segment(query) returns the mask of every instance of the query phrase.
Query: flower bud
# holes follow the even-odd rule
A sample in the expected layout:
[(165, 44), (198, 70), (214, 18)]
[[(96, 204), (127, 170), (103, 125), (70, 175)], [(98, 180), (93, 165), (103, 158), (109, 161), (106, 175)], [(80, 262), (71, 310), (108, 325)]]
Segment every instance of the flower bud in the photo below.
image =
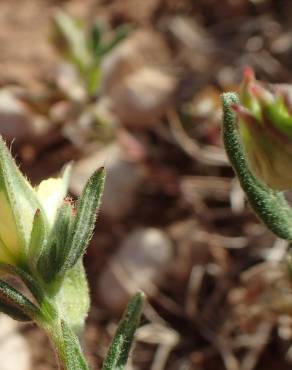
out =
[(246, 69), (241, 88), (240, 97), (241, 105), (232, 105), (239, 118), (239, 129), (247, 156), (251, 169), (257, 177), (270, 187), (276, 190), (284, 190), (292, 188), (292, 86), (282, 84), (266, 85), (255, 80), (252, 69)]
[(66, 194), (67, 188), (67, 177), (68, 171), (65, 171), (63, 179), (51, 179), (43, 181), (36, 189), (32, 187), (25, 177), (21, 174), (3, 140), (0, 135), (0, 263), (5, 263), (22, 266), (30, 264), (29, 257), (29, 248), (35, 215), (37, 213), (41, 213), (43, 222), (43, 226), (39, 228), (40, 240), (45, 240), (53, 226), (56, 213)]

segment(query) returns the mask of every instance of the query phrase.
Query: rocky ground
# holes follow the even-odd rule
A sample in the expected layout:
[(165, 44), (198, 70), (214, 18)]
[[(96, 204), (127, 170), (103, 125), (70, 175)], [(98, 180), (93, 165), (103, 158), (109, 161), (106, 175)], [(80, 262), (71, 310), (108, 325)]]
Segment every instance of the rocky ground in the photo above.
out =
[[(78, 196), (87, 178), (99, 166), (105, 164), (108, 175), (102, 208), (92, 242), (85, 261), (91, 288), (92, 306), (84, 335), (84, 349), (93, 369), (99, 369), (121, 313), (130, 295), (138, 289), (144, 289), (148, 298), (142, 323), (137, 333), (137, 341), (128, 368), (160, 370), (194, 369), (233, 370), (287, 369), (291, 367), (292, 301), (290, 282), (283, 262), (287, 246), (267, 232), (251, 212), (229, 165), (222, 147), (220, 129), (221, 121), (220, 92), (237, 89), (245, 65), (253, 66), (259, 78), (272, 82), (291, 82), (292, 36), (291, 31), (292, 9), (289, 1), (255, 0), (219, 1), (163, 0), (95, 0), (50, 1), (46, 0), (1, 0), (0, 8), (0, 132), (12, 145), (12, 150), (22, 169), (35, 185), (44, 177), (54, 175), (70, 160), (75, 160), (70, 189), (72, 197)], [(74, 17), (81, 17), (89, 28), (96, 20), (107, 26), (103, 36), (106, 41), (111, 40), (119, 26), (128, 25), (127, 35), (102, 58), (100, 66), (101, 79), (95, 92), (89, 94), (74, 67), (60, 51), (64, 45), (56, 40), (54, 21), (61, 10)], [(1, 315), (0, 359), (6, 370), (51, 370), (56, 368), (52, 351), (45, 335), (34, 326), (18, 325)]]

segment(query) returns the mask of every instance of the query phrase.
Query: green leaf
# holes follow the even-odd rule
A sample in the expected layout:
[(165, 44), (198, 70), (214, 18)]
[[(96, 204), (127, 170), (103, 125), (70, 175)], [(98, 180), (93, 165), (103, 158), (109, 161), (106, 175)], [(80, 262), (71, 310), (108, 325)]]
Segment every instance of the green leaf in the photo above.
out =
[(2, 280), (0, 280), (0, 301), (4, 306), (11, 307), (15, 307), (15, 312), (20, 311), (23, 315), (28, 317), (32, 320), (36, 319), (36, 318), (40, 317), (40, 309), (36, 306), (28, 299), (21, 293)]
[(82, 260), (79, 260), (72, 269), (71, 269), (65, 274), (65, 278), (62, 282), (61, 287), (54, 299), (58, 308), (58, 311), (62, 317), (66, 318), (66, 322), (75, 333), (80, 332), (83, 328), (85, 320), (87, 316), (90, 304), (88, 284)]
[(78, 339), (70, 328), (64, 320), (61, 323), (62, 328), (63, 342), (63, 349), (62, 354), (64, 365), (66, 370), (90, 370), (83, 355), (80, 346)]
[(17, 307), (4, 303), (0, 301), (0, 312), (1, 312), (11, 317), (12, 319), (23, 322), (30, 322), (32, 319), (22, 311), (17, 308)]
[(285, 199), (282, 193), (270, 189), (257, 178), (255, 176), (250, 169), (242, 144), (241, 139), (237, 127), (237, 119), (235, 114), (231, 107), (233, 103), (238, 105), (239, 101), (237, 95), (233, 93), (226, 93), (222, 95), (223, 107), (223, 139), (226, 151), (229, 157), (231, 163), (239, 179), (241, 185), (252, 207), (257, 215), (274, 234), (281, 238), (288, 240), (292, 240), (292, 211), (289, 205)]
[(6, 264), (0, 263), (0, 271), (6, 274), (13, 276), (18, 276), (23, 282), (30, 291), (38, 303), (39, 305), (39, 309), (42, 313), (41, 319), (46, 319), (50, 320), (55, 318), (57, 314), (55, 306), (48, 296), (38, 284), (36, 278), (31, 276), (30, 274), (21, 268), (14, 266)]
[(108, 42), (104, 44), (100, 45), (99, 49), (98, 50), (98, 55), (101, 57), (105, 55), (111, 51), (113, 49), (122, 41), (127, 37), (132, 29), (130, 25), (129, 24), (125, 24), (121, 26), (120, 26), (115, 30), (115, 34), (113, 38)]
[(34, 278), (31, 275), (21, 268), (12, 265), (1, 263), (0, 264), (0, 271), (6, 274), (13, 276), (18, 276), (28, 288), (35, 298), (40, 304), (44, 298), (44, 294), (41, 289), (39, 289)]
[[(49, 321), (54, 320), (57, 316), (57, 310), (55, 304), (51, 300), (49, 296), (41, 289), (39, 285), (36, 281), (36, 278), (31, 276), (29, 273), (21, 268), (14, 266), (1, 263), (0, 262), (0, 271), (10, 275), (19, 277), (30, 291), (38, 303), (39, 305), (39, 315), (34, 317), (39, 322), (44, 321)], [(19, 310), (14, 307), (17, 315)], [(6, 307), (4, 305), (3, 312)], [(20, 318), (16, 319), (20, 321)]]
[[(61, 43), (61, 51), (67, 56), (69, 60), (73, 61), (79, 69), (79, 70), (83, 74), (91, 63), (91, 57), (87, 43), (85, 27), (81, 25), (79, 21), (71, 17), (65, 13), (59, 10), (55, 18), (55, 24), (58, 35), (60, 37), (63, 39)], [(56, 44), (58, 44), (58, 40), (56, 40)]]
[(132, 298), (127, 307), (121, 320), (115, 335), (113, 339), (103, 364), (103, 370), (122, 370), (125, 368), (131, 347), (134, 337), (134, 333), (140, 322), (142, 312), (143, 308), (144, 299), (144, 293), (139, 292)]
[(105, 30), (104, 25), (100, 22), (95, 22), (92, 26), (90, 30), (89, 39), (89, 45), (93, 55), (98, 55), (99, 51), (100, 43), (102, 39), (102, 36)]
[(96, 171), (89, 179), (78, 202), (77, 213), (75, 218), (71, 225), (71, 229), (70, 236), (65, 245), (63, 263), (61, 273), (64, 273), (76, 264), (79, 258), (84, 254), (92, 235), (95, 225), (97, 214), (101, 201), (101, 197), (103, 192), (105, 177), (104, 167)]

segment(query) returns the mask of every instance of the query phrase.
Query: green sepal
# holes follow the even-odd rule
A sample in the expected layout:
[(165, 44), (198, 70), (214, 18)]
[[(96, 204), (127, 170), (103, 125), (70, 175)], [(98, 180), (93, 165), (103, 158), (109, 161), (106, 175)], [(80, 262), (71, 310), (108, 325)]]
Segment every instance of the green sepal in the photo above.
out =
[(125, 368), (131, 347), (132, 343), (134, 339), (134, 334), (140, 322), (145, 297), (142, 292), (137, 292), (130, 301), (119, 324), (118, 328), (110, 346), (106, 357), (103, 364), (102, 370), (122, 370)]
[(83, 355), (80, 346), (78, 339), (69, 326), (66, 322), (62, 320), (61, 322), (63, 345), (61, 351), (62, 360), (62, 364), (66, 370), (90, 370)]
[(104, 168), (100, 168), (92, 175), (88, 181), (78, 202), (76, 216), (71, 225), (69, 237), (63, 250), (64, 251), (62, 268), (60, 273), (63, 274), (76, 264), (78, 260), (84, 253), (92, 236), (98, 211), (101, 201), (101, 197), (103, 192), (105, 177), (105, 173)]
[(64, 202), (59, 209), (57, 215), (56, 220), (45, 247), (42, 252), (38, 261), (38, 271), (45, 281), (48, 282), (52, 281), (61, 269), (63, 264), (63, 250), (68, 238), (72, 217), (73, 210), (70, 202)]
[(37, 209), (34, 216), (32, 229), (30, 239), (28, 251), (28, 258), (30, 266), (35, 270), (37, 266), (37, 262), (42, 251), (45, 245), (46, 241), (47, 234), (46, 219), (43, 213), (40, 209)]
[(291, 137), (292, 133), (292, 117), (290, 113), (286, 107), (284, 102), (282, 98), (278, 98), (275, 102), (266, 104), (263, 104), (262, 110), (267, 119), (269, 119), (273, 124), (283, 135), (288, 135), (286, 136)]
[(28, 299), (21, 293), (11, 286), (4, 281), (0, 280), (0, 302), (7, 307), (14, 307), (18, 311), (19, 311), (24, 315), (28, 317), (32, 320), (34, 320), (40, 317), (41, 313), (38, 307), (36, 306)]
[(223, 109), (223, 139), (226, 151), (233, 167), (239, 179), (241, 185), (253, 209), (258, 216), (273, 233), (279, 237), (288, 240), (292, 240), (292, 211), (282, 193), (273, 190), (269, 188), (264, 184), (254, 175), (250, 169), (243, 147), (237, 127), (237, 119), (235, 114), (231, 107), (234, 104), (238, 104), (239, 100), (236, 94), (232, 93), (226, 93), (222, 95)]

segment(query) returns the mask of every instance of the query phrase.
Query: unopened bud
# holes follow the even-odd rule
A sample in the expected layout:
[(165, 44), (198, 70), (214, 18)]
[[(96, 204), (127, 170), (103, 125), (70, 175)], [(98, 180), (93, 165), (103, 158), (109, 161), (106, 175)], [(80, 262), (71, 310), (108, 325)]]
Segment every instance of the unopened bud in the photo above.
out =
[[(32, 239), (32, 232), (39, 234), (39, 239), (45, 241), (53, 226), (56, 216), (57, 210), (60, 206), (67, 191), (67, 185), (66, 176), (58, 179), (50, 179), (43, 181), (35, 190), (30, 184), (24, 176), (20, 172), (3, 140), (0, 135), (0, 263), (4, 263), (14, 265), (29, 265), (31, 256), (29, 250)], [(41, 213), (42, 226), (37, 222)], [(42, 247), (38, 246), (39, 250)]]
[(284, 190), (292, 188), (292, 113), (291, 96), (292, 86), (284, 85), (266, 85), (257, 81), (251, 69), (247, 69), (245, 73), (241, 88), (240, 97), (241, 105), (232, 105), (239, 118), (239, 128), (241, 135), (243, 144), (252, 170), (258, 178), (270, 187), (276, 190)]

